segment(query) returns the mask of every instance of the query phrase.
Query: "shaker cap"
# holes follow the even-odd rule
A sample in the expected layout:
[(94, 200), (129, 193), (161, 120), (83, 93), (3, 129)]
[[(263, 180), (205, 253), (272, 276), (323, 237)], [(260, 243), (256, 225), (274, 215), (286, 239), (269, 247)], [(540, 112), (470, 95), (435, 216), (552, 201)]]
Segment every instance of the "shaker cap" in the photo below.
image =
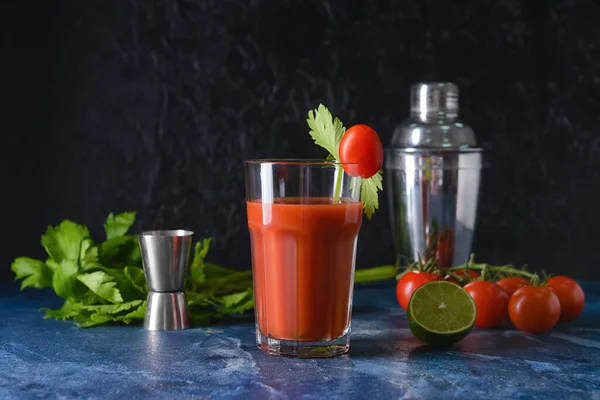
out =
[(456, 84), (449, 82), (432, 82), (428, 83), (418, 83), (411, 86), (411, 113), (427, 114), (431, 113), (458, 114), (459, 108), (459, 90)]
[(459, 106), (459, 90), (456, 84), (449, 82), (422, 82), (411, 85), (411, 117), (395, 128), (390, 144), (392, 148), (442, 149), (473, 148), (477, 146), (477, 140), (471, 127), (458, 120)]

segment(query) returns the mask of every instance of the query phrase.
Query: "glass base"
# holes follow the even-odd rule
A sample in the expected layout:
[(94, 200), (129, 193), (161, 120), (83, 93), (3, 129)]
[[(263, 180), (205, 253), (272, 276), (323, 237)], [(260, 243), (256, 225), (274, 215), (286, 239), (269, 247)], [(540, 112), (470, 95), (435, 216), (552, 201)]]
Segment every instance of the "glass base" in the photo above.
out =
[(350, 329), (342, 336), (336, 339), (328, 341), (299, 341), (281, 340), (264, 336), (257, 327), (256, 332), (257, 345), (259, 349), (271, 355), (292, 357), (299, 358), (322, 358), (331, 357), (347, 353), (349, 349), (350, 333)]

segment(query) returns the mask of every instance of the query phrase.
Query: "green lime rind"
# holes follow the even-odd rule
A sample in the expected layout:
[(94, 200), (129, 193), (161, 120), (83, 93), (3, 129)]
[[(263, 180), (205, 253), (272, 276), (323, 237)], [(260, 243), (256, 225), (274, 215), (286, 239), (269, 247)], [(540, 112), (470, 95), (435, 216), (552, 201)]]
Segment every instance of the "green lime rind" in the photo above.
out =
[(453, 344), (461, 340), (467, 336), (473, 327), (476, 317), (476, 306), (471, 296), (461, 287), (453, 283), (445, 281), (434, 281), (426, 284), (414, 291), (408, 306), (408, 321), (411, 332), (420, 340), (429, 345), (438, 346), (445, 346)]

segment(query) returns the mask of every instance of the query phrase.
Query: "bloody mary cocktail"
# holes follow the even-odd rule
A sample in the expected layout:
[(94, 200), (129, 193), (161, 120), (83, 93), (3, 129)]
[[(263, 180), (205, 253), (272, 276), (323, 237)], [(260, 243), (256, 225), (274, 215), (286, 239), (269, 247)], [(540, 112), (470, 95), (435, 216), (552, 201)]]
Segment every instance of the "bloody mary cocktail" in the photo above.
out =
[(247, 208), (252, 257), (257, 337), (258, 346), (271, 354), (280, 354), (304, 357), (327, 356), (344, 353), (348, 350), (356, 243), (362, 220), (362, 204), (357, 198), (360, 187), (359, 178), (348, 177), (339, 164), (326, 162), (277, 161), (260, 160), (246, 163), (248, 195)]

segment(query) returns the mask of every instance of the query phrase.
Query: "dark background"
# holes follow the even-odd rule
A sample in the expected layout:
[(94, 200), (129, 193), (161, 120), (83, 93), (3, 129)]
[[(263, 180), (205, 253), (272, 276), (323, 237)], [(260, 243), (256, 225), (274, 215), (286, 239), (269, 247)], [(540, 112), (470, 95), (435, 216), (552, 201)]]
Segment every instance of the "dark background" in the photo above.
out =
[[(74, 0), (70, 1), (6, 1), (0, 6), (1, 52), (0, 73), (3, 226), (1, 230), (0, 277), (10, 280), (9, 262), (18, 255), (43, 256), (38, 240), (48, 224), (57, 224), (66, 217), (88, 225), (97, 238), (102, 239), (102, 224), (109, 211), (139, 210), (137, 229), (184, 227), (215, 240), (209, 259), (235, 268), (249, 268), (249, 248), (244, 201), (243, 160), (256, 157), (319, 157), (324, 154), (311, 143), (305, 122), (306, 111), (323, 102), (348, 125), (370, 123), (387, 143), (394, 125), (408, 116), (409, 85), (420, 80), (451, 80), (461, 85), (461, 117), (473, 126), (484, 147), (488, 150), (474, 250), (481, 261), (522, 263), (587, 279), (600, 278), (600, 6), (598, 1), (510, 1), (488, 0), (458, 1), (354, 1), (332, 0), (311, 1), (255, 0), (138, 1)], [(358, 268), (394, 262), (386, 196), (382, 196), (382, 209), (362, 227), (359, 243)]]

